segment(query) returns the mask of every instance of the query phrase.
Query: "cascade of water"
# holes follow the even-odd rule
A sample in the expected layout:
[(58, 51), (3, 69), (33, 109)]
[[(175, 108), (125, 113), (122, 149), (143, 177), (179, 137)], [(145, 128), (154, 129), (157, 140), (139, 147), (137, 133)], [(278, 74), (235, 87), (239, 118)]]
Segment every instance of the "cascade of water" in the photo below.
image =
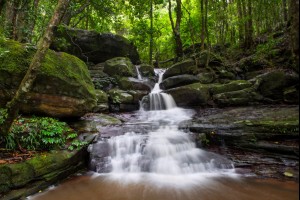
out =
[(128, 132), (123, 135), (110, 138), (107, 142), (109, 149), (108, 155), (106, 159), (109, 163), (109, 170), (102, 170), (103, 166), (96, 169), (99, 172), (110, 171), (111, 175), (121, 174), (125, 175), (134, 174), (141, 174), (170, 176), (177, 177), (183, 175), (201, 174), (201, 176), (208, 173), (215, 174), (219, 174), (230, 173), (234, 170), (232, 162), (216, 154), (207, 152), (196, 147), (190, 135), (184, 132), (178, 128), (178, 124), (184, 120), (189, 120), (195, 113), (191, 110), (178, 108), (174, 100), (171, 95), (165, 93), (160, 89), (159, 85), (162, 81), (163, 70), (159, 74), (159, 79), (155, 86), (149, 95), (150, 103), (150, 111), (140, 111), (138, 121), (153, 127), (145, 134), (138, 130)]
[(138, 80), (143, 80), (143, 78), (141, 74), (139, 68), (141, 67), (138, 65), (135, 66), (136, 69)]

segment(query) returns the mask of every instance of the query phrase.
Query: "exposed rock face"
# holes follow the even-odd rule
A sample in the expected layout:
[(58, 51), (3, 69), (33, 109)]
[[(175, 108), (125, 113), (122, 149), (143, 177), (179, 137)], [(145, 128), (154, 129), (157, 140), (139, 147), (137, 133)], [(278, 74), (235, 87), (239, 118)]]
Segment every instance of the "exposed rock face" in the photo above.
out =
[(137, 51), (135, 46), (128, 40), (122, 36), (116, 35), (109, 33), (105, 33), (101, 34), (94, 31), (90, 31), (78, 29), (66, 28), (65, 27), (56, 29), (54, 42), (52, 43), (51, 48), (55, 50), (62, 51), (69, 53), (78, 57), (84, 61), (92, 62), (95, 64), (100, 63), (112, 58), (117, 57), (128, 57), (135, 64), (140, 63), (139, 55)]
[[(32, 91), (27, 94), (20, 104), (20, 108), (21, 112), (33, 114), (42, 114), (54, 117), (79, 117), (92, 110), (96, 105), (96, 99), (95, 90), (88, 71), (87, 67), (83, 61), (71, 55), (64, 53), (57, 53), (51, 50), (49, 50), (34, 83)], [(7, 41), (1, 43), (2, 48), (4, 48), (8, 51), (0, 57), (0, 106), (4, 106), (13, 96), (14, 93), (18, 87), (26, 72), (30, 63), (32, 57), (36, 49), (24, 45), (14, 41)]]

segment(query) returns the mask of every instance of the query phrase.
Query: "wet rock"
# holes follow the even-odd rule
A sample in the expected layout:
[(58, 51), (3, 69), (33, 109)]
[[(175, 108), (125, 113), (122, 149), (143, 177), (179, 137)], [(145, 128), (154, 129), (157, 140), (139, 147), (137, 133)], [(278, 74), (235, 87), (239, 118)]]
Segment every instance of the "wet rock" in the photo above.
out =
[(161, 88), (165, 90), (166, 89), (174, 88), (177, 87), (190, 84), (199, 82), (199, 78), (196, 76), (185, 74), (182, 75), (174, 76), (163, 80), (163, 81), (160, 85)]
[(108, 96), (104, 91), (100, 90), (96, 90), (97, 105), (94, 109), (93, 111), (96, 112), (100, 112), (101, 110), (101, 112), (109, 110), (108, 109)]
[(149, 91), (149, 93), (151, 89), (151, 85), (149, 85), (147, 81), (143, 81), (130, 77), (123, 77), (117, 82), (119, 82), (118, 86), (119, 84), (120, 89), (125, 90), (140, 90)]
[(214, 95), (218, 94), (223, 93), (229, 92), (236, 91), (251, 87), (252, 85), (253, 84), (248, 81), (244, 80), (236, 80), (232, 81), (228, 82), (230, 83), (222, 84), (210, 84), (209, 86), (210, 88), (210, 92)]
[(165, 91), (166, 93), (171, 94), (175, 101), (178, 107), (179, 106), (192, 106), (207, 105), (210, 98), (209, 87), (206, 85), (198, 83), (188, 85), (171, 89)]

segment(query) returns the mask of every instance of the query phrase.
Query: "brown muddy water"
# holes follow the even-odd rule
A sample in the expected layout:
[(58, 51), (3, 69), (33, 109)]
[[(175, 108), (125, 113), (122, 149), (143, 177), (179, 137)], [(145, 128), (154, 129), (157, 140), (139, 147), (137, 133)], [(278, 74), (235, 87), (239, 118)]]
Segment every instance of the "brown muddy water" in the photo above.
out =
[(146, 177), (142, 180), (135, 180), (134, 177), (130, 180), (124, 179), (121, 177), (113, 177), (106, 175), (94, 176), (80, 176), (69, 180), (56, 187), (54, 187), (44, 192), (27, 198), (33, 200), (295, 200), (299, 199), (299, 183), (288, 181), (283, 182), (272, 179), (262, 179), (234, 177), (208, 177), (201, 179), (196, 179), (192, 182), (185, 183), (184, 179), (170, 179), (167, 177), (159, 177), (162, 181), (160, 182), (152, 181)]

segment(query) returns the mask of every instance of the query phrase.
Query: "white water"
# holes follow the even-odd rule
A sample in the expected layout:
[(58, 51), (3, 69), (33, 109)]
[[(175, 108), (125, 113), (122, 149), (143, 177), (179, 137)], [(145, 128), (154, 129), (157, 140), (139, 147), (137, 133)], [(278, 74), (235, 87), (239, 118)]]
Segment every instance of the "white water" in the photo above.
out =
[(139, 112), (139, 118), (137, 124), (141, 122), (157, 128), (148, 129), (153, 131), (146, 133), (140, 133), (138, 129), (134, 131), (128, 132), (123, 135), (114, 137), (108, 140), (109, 152), (108, 160), (112, 168), (109, 174), (113, 177), (123, 181), (134, 181), (161, 182), (169, 184), (175, 181), (180, 185), (190, 183), (194, 183), (197, 178), (216, 176), (227, 174), (234, 175), (234, 169), (232, 163), (221, 156), (196, 148), (194, 141), (191, 139), (191, 135), (178, 129), (178, 124), (185, 120), (189, 120), (195, 113), (191, 110), (178, 108), (174, 100), (171, 95), (162, 92), (159, 85), (162, 81), (163, 70), (159, 71), (157, 70), (159, 77), (158, 81), (149, 95), (150, 99), (150, 111), (144, 111), (142, 108)]
[(135, 65), (136, 69), (138, 80), (143, 80), (143, 78), (140, 72), (139, 67), (141, 66), (137, 65), (136, 66)]

